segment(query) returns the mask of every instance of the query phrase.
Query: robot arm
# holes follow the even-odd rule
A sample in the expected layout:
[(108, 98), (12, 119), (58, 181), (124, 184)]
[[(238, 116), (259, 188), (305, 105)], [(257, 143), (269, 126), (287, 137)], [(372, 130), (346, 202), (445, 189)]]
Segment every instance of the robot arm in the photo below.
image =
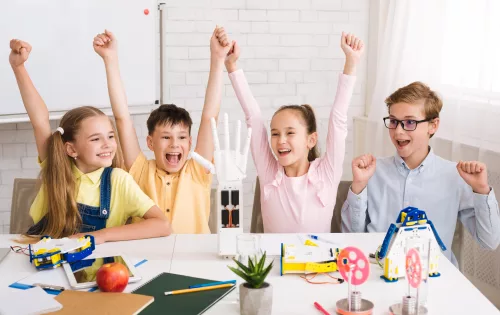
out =
[(427, 222), (430, 226), (437, 242), (440, 247), (442, 251), (446, 251), (446, 249), (447, 249), (445, 245), (438, 234), (438, 233), (433, 224), (432, 221), (428, 220), (427, 221)]
[(235, 133), (235, 147), (232, 151), (230, 147), (229, 124), (228, 114), (224, 114), (223, 122), (224, 134), (224, 148), (221, 150), (217, 129), (217, 125), (214, 118), (211, 119), (211, 123), (214, 146), (214, 165), (194, 152), (190, 153), (190, 157), (194, 159), (212, 173), (217, 175), (217, 228), (219, 248), (219, 254), (223, 256), (231, 256), (236, 254), (236, 236), (243, 233), (243, 227), (241, 223), (243, 216), (243, 180), (246, 176), (247, 161), (250, 145), (251, 134), (252, 130), (248, 128), (246, 140), (242, 151), (240, 138), (241, 132), (241, 121), (237, 121)]
[(391, 224), (385, 237), (383, 243), (381, 247), (381, 249), (378, 254), (378, 258), (381, 259), (385, 258), (388, 252), (391, 241), (393, 237), (393, 236), (397, 230), (397, 228), (395, 224)]

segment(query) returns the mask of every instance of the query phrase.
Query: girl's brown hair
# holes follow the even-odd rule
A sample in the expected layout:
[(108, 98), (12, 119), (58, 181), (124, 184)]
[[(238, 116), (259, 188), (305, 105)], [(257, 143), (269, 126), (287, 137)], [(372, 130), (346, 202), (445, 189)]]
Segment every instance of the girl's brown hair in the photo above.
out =
[[(87, 118), (105, 115), (102, 111), (96, 108), (88, 106), (84, 106), (70, 110), (61, 118), (60, 127), (64, 130), (63, 135), (58, 131), (54, 132), (48, 140), (47, 147), (47, 156), (45, 164), (40, 173), (42, 188), (46, 190), (47, 202), (45, 206), (47, 210), (46, 217), (46, 224), (42, 230), (41, 235), (48, 235), (54, 238), (60, 238), (69, 236), (79, 232), (82, 222), (77, 206), (76, 198), (77, 196), (77, 190), (75, 178), (72, 171), (73, 159), (66, 153), (65, 142), (75, 141), (75, 136), (80, 129), (82, 122)], [(115, 132), (115, 137), (117, 144), (117, 149), (114, 157), (112, 161), (112, 167), (123, 167), (123, 158), (115, 126), (110, 119), (112, 127)]]
[[(285, 110), (293, 110), (299, 113), (306, 123), (307, 131), (309, 135), (317, 131), (317, 124), (315, 114), (311, 106), (307, 104), (301, 105), (286, 105), (282, 106), (274, 113), (273, 117), (278, 113)], [(320, 153), (317, 145), (310, 149), (308, 156), (308, 161), (311, 162), (320, 157)]]

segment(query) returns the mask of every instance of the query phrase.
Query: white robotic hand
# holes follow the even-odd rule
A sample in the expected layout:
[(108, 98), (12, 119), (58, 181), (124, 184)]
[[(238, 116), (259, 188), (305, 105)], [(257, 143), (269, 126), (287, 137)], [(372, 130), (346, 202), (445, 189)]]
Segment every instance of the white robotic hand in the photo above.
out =
[(246, 171), (251, 135), (252, 130), (249, 127), (243, 151), (240, 151), (241, 129), (241, 121), (238, 120), (236, 125), (235, 140), (235, 146), (234, 150), (230, 150), (229, 124), (228, 119), (228, 115), (224, 113), (224, 150), (221, 150), (217, 132), (217, 126), (214, 118), (211, 119), (211, 124), (215, 150), (214, 153), (215, 167), (219, 183), (223, 182), (240, 181), (246, 177)]
[(241, 152), (241, 121), (238, 120), (236, 125), (235, 142), (235, 146), (234, 150), (230, 150), (229, 124), (228, 115), (224, 113), (224, 128), (225, 132), (224, 141), (224, 149), (221, 151), (215, 118), (211, 118), (211, 123), (214, 146), (214, 155), (215, 167), (212, 163), (193, 151), (190, 153), (188, 158), (192, 158), (202, 165), (213, 174), (216, 174), (219, 183), (238, 181), (242, 181), (246, 176), (246, 171), (251, 135), (252, 129), (248, 128), (245, 144)]

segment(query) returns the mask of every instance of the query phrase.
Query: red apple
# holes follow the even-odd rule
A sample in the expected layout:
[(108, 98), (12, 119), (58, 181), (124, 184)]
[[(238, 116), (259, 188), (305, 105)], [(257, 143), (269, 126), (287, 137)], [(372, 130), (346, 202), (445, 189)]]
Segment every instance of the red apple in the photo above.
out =
[(98, 269), (96, 276), (96, 281), (99, 288), (102, 292), (122, 292), (128, 284), (129, 276), (127, 267), (120, 263), (116, 262), (105, 264)]

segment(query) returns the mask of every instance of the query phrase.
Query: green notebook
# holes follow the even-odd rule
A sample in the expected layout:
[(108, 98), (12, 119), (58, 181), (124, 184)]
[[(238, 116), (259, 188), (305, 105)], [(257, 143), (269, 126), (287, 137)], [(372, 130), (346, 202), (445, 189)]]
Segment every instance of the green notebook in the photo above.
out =
[(234, 289), (234, 287), (174, 295), (165, 296), (164, 292), (189, 288), (190, 285), (201, 284), (215, 282), (215, 280), (210, 280), (169, 273), (161, 273), (144, 285), (133, 291), (133, 293), (146, 295), (154, 297), (154, 302), (151, 304), (140, 313), (141, 315), (154, 314), (198, 315), (203, 313)]

